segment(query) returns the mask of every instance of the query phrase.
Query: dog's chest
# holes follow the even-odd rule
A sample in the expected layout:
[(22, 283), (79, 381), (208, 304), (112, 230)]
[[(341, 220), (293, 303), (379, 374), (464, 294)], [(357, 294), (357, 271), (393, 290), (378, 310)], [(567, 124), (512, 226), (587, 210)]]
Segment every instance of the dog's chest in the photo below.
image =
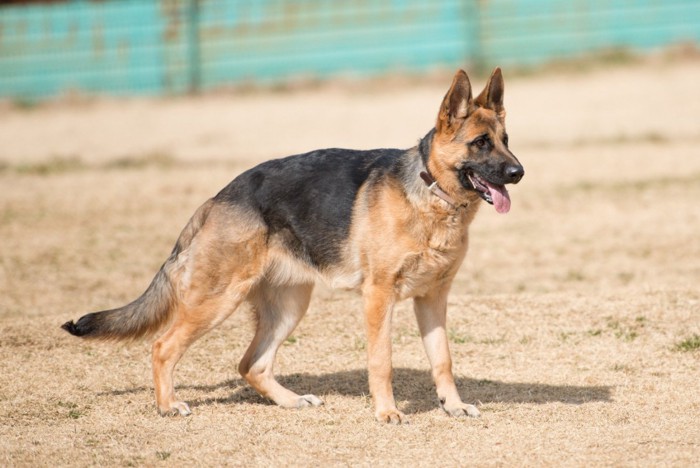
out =
[(461, 217), (453, 216), (430, 225), (422, 242), (417, 242), (414, 250), (406, 255), (403, 259), (396, 275), (396, 287), (400, 297), (405, 298), (424, 295), (438, 285), (452, 278), (463, 261), (467, 249), (468, 233), (467, 229), (468, 223)]

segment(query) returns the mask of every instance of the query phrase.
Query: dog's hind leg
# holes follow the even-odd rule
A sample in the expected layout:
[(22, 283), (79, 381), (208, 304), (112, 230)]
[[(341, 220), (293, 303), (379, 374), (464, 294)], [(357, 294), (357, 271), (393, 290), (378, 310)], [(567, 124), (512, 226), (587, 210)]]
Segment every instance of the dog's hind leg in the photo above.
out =
[(295, 328), (308, 308), (313, 284), (274, 286), (264, 280), (251, 294), (249, 299), (253, 306), (256, 315), (257, 325), (255, 336), (239, 365), (240, 374), (262, 395), (272, 400), (281, 407), (296, 408), (321, 405), (322, 401), (314, 395), (299, 395), (284, 387), (275, 380), (273, 373), (274, 360), (279, 347)]
[(207, 299), (195, 307), (188, 307), (181, 304), (175, 320), (169, 329), (153, 345), (152, 361), (156, 402), (161, 415), (177, 415), (188, 416), (191, 412), (188, 405), (183, 401), (178, 401), (175, 395), (173, 377), (175, 366), (192, 343), (222, 322), (238, 307), (245, 297), (245, 292), (241, 291), (233, 297), (229, 294), (222, 294), (216, 297)]
[[(174, 397), (173, 372), (177, 363), (191, 344), (223, 321), (243, 302), (262, 276), (265, 257), (265, 230), (256, 227), (255, 220), (248, 220), (245, 224), (230, 208), (213, 205), (206, 222), (192, 241), (179, 255), (179, 266), (173, 273), (176, 292), (174, 320), (170, 328), (153, 345), (152, 363), (157, 406), (161, 414), (178, 413), (182, 415), (191, 414), (188, 405)], [(238, 227), (231, 219), (238, 220), (243, 227)]]

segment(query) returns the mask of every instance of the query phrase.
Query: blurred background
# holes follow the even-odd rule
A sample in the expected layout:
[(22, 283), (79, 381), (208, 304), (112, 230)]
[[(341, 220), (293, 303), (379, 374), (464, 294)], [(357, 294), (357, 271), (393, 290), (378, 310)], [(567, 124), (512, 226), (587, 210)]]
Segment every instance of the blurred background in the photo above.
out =
[(459, 66), (482, 71), (494, 66), (529, 68), (556, 61), (644, 52), (678, 44), (695, 44), (700, 38), (700, 3), (696, 0), (369, 0), (176, 0), (30, 1), (0, 0), (0, 97), (16, 100), (35, 100), (75, 91), (115, 95), (170, 95), (237, 86), (262, 86), (340, 77), (362, 78), (388, 74), (419, 75), (432, 71)]
[[(451, 463), (551, 466), (697, 466), (700, 456), (697, 417), (700, 406), (700, 109), (700, 0), (178, 0), (0, 1), (0, 375), (0, 466), (157, 465), (170, 456), (172, 465), (322, 465), (325, 456), (337, 465), (413, 465), (434, 459)], [(410, 148), (431, 128), (456, 68), (465, 68), (477, 93), (494, 65), (503, 67), (509, 146), (526, 168), (525, 179), (509, 189), (513, 205), (506, 217), (485, 203), (470, 230), (469, 253), (453, 284), (449, 301), (449, 335), (460, 392), (483, 405), (484, 423), (449, 422), (433, 404), (433, 392), (410, 303), (398, 303), (394, 319), (393, 351), (399, 407), (411, 414), (412, 426), (393, 435), (371, 420), (363, 379), (367, 351), (359, 296), (318, 288), (307, 317), (280, 351), (277, 370), (295, 390), (320, 391), (327, 404), (321, 412), (279, 412), (242, 385), (235, 368), (253, 333), (248, 313), (238, 313), (195, 345), (178, 367), (179, 390), (199, 415), (182, 422), (154, 417), (147, 343), (118, 349), (71, 342), (58, 325), (85, 313), (126, 304), (145, 289), (195, 209), (241, 172), (265, 160), (325, 147)]]

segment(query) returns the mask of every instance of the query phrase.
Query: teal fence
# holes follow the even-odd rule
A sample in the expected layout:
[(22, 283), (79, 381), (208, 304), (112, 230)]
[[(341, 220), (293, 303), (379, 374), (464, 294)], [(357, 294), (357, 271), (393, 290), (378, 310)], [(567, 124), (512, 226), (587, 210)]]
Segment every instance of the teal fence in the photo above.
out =
[(341, 75), (367, 76), (390, 72), (420, 73), (435, 67), (511, 65), (534, 65), (557, 59), (569, 59), (597, 51), (618, 47), (643, 51), (675, 43), (700, 41), (700, 0), (320, 0), (88, 0), (4, 3), (0, 0), (0, 96), (33, 100), (71, 90), (121, 95), (144, 94), (155, 95), (174, 94), (244, 83), (277, 83), (293, 78), (322, 78)]

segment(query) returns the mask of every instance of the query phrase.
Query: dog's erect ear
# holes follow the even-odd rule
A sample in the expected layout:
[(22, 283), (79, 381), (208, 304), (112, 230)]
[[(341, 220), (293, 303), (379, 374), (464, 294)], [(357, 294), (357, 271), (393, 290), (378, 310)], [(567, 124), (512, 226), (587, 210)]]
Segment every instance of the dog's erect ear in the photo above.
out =
[(505, 110), (503, 105), (504, 85), (501, 69), (497, 67), (493, 72), (486, 86), (479, 96), (476, 98), (475, 102), (478, 106), (494, 110), (502, 119), (505, 115)]
[(444, 98), (439, 112), (436, 127), (437, 133), (453, 132), (459, 127), (468, 114), (472, 101), (471, 85), (466, 73), (461, 69), (455, 75), (451, 86)]

